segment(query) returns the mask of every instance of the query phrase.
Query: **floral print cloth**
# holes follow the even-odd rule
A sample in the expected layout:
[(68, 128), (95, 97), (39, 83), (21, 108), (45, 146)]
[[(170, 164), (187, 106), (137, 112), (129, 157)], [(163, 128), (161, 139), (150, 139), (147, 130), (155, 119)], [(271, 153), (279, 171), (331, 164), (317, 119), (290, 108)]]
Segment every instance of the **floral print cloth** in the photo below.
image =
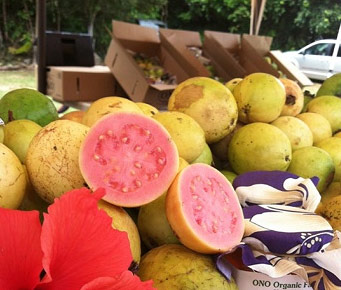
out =
[[(305, 179), (287, 172), (277, 171), (255, 171), (242, 174), (235, 178), (233, 185), (243, 207), (245, 223), (245, 232), (242, 242), (239, 246), (242, 251), (242, 260), (243, 264), (254, 271), (262, 273), (274, 278), (282, 277), (289, 274), (297, 274), (311, 285), (312, 289), (325, 290), (341, 290), (341, 233), (333, 230), (327, 220), (314, 212), (320, 201), (320, 195), (316, 188), (318, 178)], [(217, 267), (228, 276), (230, 272), (226, 270), (226, 262), (223, 254), (217, 258)]]

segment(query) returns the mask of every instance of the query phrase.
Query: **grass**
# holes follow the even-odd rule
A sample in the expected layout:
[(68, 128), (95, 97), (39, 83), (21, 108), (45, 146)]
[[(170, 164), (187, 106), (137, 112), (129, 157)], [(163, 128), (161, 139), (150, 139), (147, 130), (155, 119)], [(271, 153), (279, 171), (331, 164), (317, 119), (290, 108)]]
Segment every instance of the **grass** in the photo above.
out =
[[(4, 71), (0, 71), (0, 99), (8, 92), (15, 89), (24, 88), (30, 88), (37, 89), (37, 79), (35, 75), (35, 71), (32, 69), (28, 69), (26, 70)], [(58, 110), (63, 105), (59, 102), (52, 100)], [(70, 108), (63, 112), (63, 114), (72, 111), (77, 110), (74, 108)]]
[(32, 88), (36, 89), (37, 88), (36, 79), (35, 75), (34, 70), (22, 70), (18, 71), (0, 71), (0, 98), (6, 93), (14, 89), (21, 88)]

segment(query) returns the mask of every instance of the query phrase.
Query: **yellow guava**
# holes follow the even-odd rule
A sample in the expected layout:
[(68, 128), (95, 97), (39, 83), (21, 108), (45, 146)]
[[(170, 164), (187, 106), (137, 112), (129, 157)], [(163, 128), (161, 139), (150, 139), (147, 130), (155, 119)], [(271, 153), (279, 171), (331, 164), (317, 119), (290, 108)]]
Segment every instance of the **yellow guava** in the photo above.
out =
[(74, 121), (66, 120), (56, 120), (43, 127), (33, 138), (28, 149), (25, 162), (30, 180), (34, 189), (40, 197), (49, 203), (52, 203), (56, 197), (60, 197), (65, 192), (85, 186), (85, 182), (79, 167), (79, 153), (81, 144), (88, 132), (89, 127)]
[(279, 79), (269, 74), (263, 73), (253, 73), (242, 79), (236, 86), (233, 91), (233, 94), (236, 100), (238, 108), (238, 120), (244, 123), (261, 122), (270, 123), (279, 117), (285, 103), (286, 97), (285, 87)]
[(205, 139), (208, 144), (219, 141), (233, 130), (236, 124), (238, 117), (238, 111), (236, 102), (232, 94), (228, 88), (218, 81), (205, 77), (194, 77), (184, 81), (178, 85), (169, 98), (168, 107), (168, 111), (178, 111), (188, 115), (198, 122), (205, 132)]
[(271, 124), (277, 127), (285, 133), (291, 142), (291, 146), (293, 151), (304, 147), (313, 145), (313, 135), (310, 129), (307, 124), (306, 124), (301, 120), (295, 117), (291, 116), (281, 116), (271, 123)]
[(98, 120), (102, 117), (110, 113), (121, 111), (134, 112), (138, 113), (143, 114), (142, 110), (132, 101), (128, 99), (120, 97), (114, 96), (104, 97), (97, 100), (92, 103), (85, 113), (82, 120), (83, 124), (90, 127)]
[(224, 289), (229, 290), (237, 290), (238, 288), (233, 278), (229, 281), (218, 271), (211, 256), (198, 253), (191, 250), (182, 245), (172, 244), (167, 244), (162, 246), (152, 249), (143, 256), (139, 267), (138, 275), (142, 281), (153, 280), (153, 286), (157, 289), (161, 290), (180, 289), (209, 289), (220, 290)]
[(24, 197), (27, 184), (24, 168), (19, 159), (12, 150), (0, 142), (0, 207), (12, 209), (17, 209), (21, 203)]
[(202, 152), (206, 143), (205, 140), (205, 132), (198, 123), (198, 122), (188, 115), (184, 113), (175, 111), (170, 111), (166, 112), (161, 112), (154, 115), (153, 118), (163, 125), (171, 136), (177, 147), (180, 157), (184, 158), (189, 163), (195, 160)]
[(278, 128), (270, 124), (259, 122), (248, 124), (246, 124), (235, 133), (229, 145), (228, 154), (228, 160), (230, 165), (235, 173), (240, 174), (250, 171), (259, 170), (279, 170), (286, 171), (290, 163), (292, 156), (291, 144), (289, 138)]

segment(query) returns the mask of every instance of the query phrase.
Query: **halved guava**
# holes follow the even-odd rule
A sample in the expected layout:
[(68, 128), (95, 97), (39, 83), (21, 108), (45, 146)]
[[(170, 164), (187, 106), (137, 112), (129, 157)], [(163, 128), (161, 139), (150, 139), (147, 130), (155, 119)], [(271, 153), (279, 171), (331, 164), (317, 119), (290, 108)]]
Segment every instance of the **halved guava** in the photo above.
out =
[(115, 112), (104, 116), (91, 127), (81, 147), (79, 161), (82, 174), (90, 189), (105, 188), (106, 193), (103, 199), (112, 204), (125, 207), (136, 207), (151, 202), (163, 194), (168, 188), (176, 175), (179, 164), (178, 152), (175, 144), (166, 130), (161, 124), (149, 117), (141, 114), (130, 112)]
[(242, 209), (237, 196), (230, 182), (226, 179), (224, 175), (214, 168), (206, 164), (200, 163), (196, 163), (188, 166), (181, 171), (174, 180), (168, 191), (166, 199), (166, 212), (167, 218), (173, 230), (182, 244), (191, 249), (200, 253), (211, 254), (228, 251), (240, 243), (244, 232), (244, 221)]

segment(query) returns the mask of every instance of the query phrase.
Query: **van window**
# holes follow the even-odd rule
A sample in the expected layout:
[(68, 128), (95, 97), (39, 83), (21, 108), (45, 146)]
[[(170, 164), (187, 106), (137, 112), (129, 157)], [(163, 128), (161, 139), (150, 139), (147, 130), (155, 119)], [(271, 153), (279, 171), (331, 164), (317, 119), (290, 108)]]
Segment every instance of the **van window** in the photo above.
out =
[(340, 57), (341, 57), (341, 44), (339, 47), (337, 56)]
[(318, 55), (331, 56), (334, 46), (334, 44), (326, 43), (319, 43), (321, 44), (317, 44), (310, 47), (305, 50), (305, 54), (314, 55)]

